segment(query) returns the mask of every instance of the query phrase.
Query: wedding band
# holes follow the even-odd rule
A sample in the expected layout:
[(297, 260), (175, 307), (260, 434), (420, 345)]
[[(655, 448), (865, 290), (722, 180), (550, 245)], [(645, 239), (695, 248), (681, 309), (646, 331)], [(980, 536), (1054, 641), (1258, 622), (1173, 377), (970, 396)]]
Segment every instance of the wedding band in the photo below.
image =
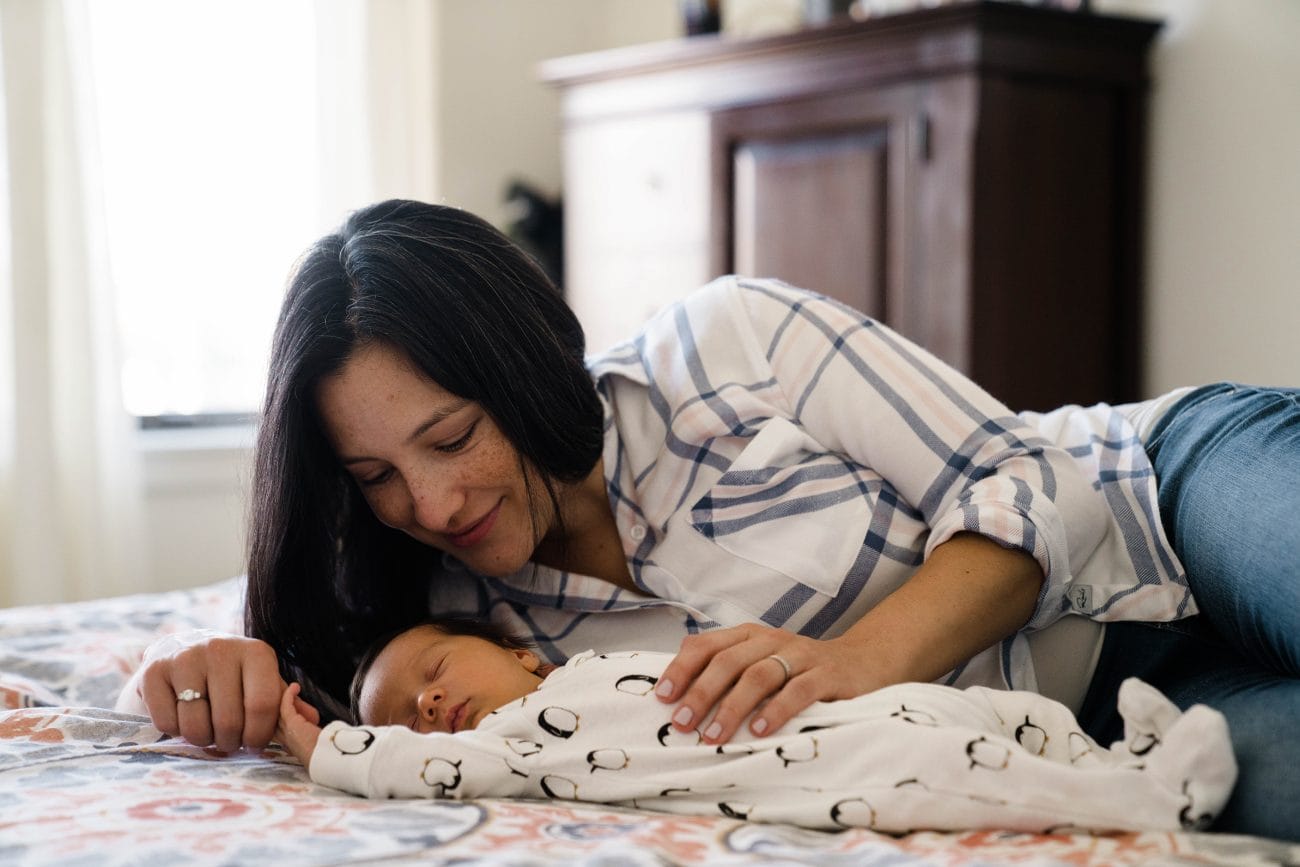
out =
[(176, 697), (178, 702), (188, 702), (197, 700), (203, 698), (203, 694), (196, 690), (187, 688), (179, 692)]
[(791, 676), (791, 667), (788, 661), (779, 655), (775, 654), (771, 654), (766, 658), (774, 660), (782, 667), (784, 675), (782, 686), (784, 686), (789, 680)]

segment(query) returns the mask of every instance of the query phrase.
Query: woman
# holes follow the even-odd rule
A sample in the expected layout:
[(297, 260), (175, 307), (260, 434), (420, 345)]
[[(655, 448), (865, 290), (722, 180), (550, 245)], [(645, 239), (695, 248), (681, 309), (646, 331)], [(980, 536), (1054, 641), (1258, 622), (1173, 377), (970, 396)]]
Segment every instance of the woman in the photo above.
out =
[(345, 697), (349, 670), (367, 639), (426, 613), (487, 617), (529, 632), (553, 664), (587, 647), (679, 650), (657, 686), (678, 727), (723, 744), (746, 718), (753, 735), (774, 731), (814, 700), (850, 698), (896, 682), (917, 681), (1037, 689), (1065, 698), (1100, 742), (1118, 737), (1117, 682), (1137, 673), (1185, 707), (1199, 700), (1227, 714), (1242, 767), (1241, 784), (1217, 827), (1298, 839), (1297, 783), (1281, 772), (1300, 747), (1288, 724), (1300, 709), (1300, 543), (1295, 520), (1300, 478), (1300, 412), (1295, 391), (1208, 387), (1143, 404), (1018, 417), (956, 372), (884, 327), (827, 300), (769, 281), (720, 280), (657, 316), (638, 337), (584, 366), (582, 330), (539, 269), (486, 223), (457, 210), (394, 200), (364, 209), (307, 253), (290, 284), (277, 330), (255, 466), (246, 638), (205, 636), (152, 649), (138, 691), (159, 729), (229, 749), (270, 739), (285, 675), (311, 683), (316, 700)]

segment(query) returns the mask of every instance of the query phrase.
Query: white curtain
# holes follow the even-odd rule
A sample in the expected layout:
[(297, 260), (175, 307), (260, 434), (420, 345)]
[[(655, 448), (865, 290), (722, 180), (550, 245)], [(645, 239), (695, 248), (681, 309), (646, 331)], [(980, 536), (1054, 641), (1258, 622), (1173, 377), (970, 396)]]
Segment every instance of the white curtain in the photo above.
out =
[(78, 2), (0, 0), (0, 53), (3, 57), (3, 207), (0, 211), (0, 477), (0, 606), (114, 595), (128, 590), (147, 565), (144, 561), (141, 478), (131, 423), (120, 398), (112, 298), (95, 173), (93, 112), (88, 103)]

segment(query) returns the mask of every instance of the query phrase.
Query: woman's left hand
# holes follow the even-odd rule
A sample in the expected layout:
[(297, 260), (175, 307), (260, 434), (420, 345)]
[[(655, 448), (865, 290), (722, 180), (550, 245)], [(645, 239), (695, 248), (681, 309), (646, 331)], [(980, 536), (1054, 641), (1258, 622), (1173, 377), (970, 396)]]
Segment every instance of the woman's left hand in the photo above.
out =
[(760, 624), (748, 624), (685, 637), (678, 653), (658, 681), (656, 693), (663, 702), (681, 702), (671, 718), (677, 730), (688, 731), (699, 727), (716, 706), (716, 712), (701, 733), (707, 743), (725, 743), (753, 711), (762, 705), (748, 725), (754, 735), (770, 734), (815, 701), (855, 697), (885, 683), (871, 683), (861, 652), (838, 639), (818, 640)]

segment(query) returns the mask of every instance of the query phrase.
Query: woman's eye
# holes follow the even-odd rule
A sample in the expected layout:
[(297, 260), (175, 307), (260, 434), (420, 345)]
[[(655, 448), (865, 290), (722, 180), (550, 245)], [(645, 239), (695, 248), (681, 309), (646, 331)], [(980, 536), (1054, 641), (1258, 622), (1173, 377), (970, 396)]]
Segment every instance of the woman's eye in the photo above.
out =
[(462, 450), (469, 442), (474, 434), (478, 424), (476, 420), (467, 430), (464, 435), (452, 442), (437, 446), (438, 451), (446, 453), (453, 453)]
[(393, 473), (391, 468), (375, 474), (358, 478), (358, 483), (363, 487), (372, 487), (382, 484), (390, 479)]

